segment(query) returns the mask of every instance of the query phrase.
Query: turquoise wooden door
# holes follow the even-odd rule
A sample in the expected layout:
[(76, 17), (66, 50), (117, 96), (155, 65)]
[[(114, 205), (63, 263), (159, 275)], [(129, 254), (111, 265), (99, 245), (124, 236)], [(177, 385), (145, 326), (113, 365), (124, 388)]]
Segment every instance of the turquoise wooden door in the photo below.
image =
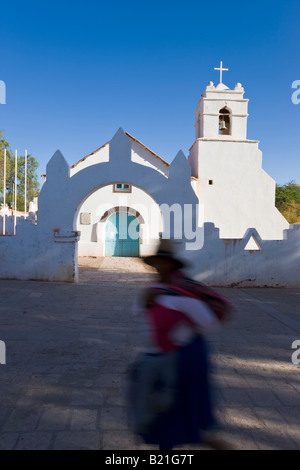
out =
[(106, 223), (106, 230), (105, 253), (106, 256), (135, 257), (139, 257), (139, 224), (137, 218), (125, 212), (116, 212), (109, 217)]

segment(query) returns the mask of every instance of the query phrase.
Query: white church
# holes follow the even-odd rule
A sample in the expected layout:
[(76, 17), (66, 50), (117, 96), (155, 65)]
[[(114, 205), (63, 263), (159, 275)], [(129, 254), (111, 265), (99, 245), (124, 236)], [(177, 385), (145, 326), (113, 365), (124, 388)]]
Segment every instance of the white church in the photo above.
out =
[(14, 236), (0, 236), (0, 279), (30, 279), (50, 281), (79, 282), (78, 256), (106, 257), (110, 256), (141, 257), (154, 253), (161, 237), (174, 238), (190, 263), (190, 274), (199, 280), (214, 286), (275, 286), (300, 287), (300, 224), (290, 225), (275, 207), (275, 182), (262, 168), (262, 156), (258, 141), (247, 139), (248, 99), (244, 98), (244, 89), (239, 82), (231, 90), (222, 81), (223, 64), (219, 66), (220, 81), (216, 86), (210, 81), (200, 98), (195, 113), (195, 138), (186, 157), (180, 149), (171, 163), (167, 162), (134, 137), (120, 128), (108, 142), (70, 167), (60, 150), (56, 151), (47, 164), (45, 181), (38, 197), (38, 211), (33, 221), (26, 219), (17, 224)]
[[(242, 239), (249, 228), (255, 228), (263, 240), (282, 240), (284, 230), (289, 228), (289, 224), (275, 206), (275, 182), (262, 168), (262, 153), (259, 149), (259, 141), (247, 139), (248, 99), (244, 99), (244, 89), (239, 82), (232, 90), (222, 83), (222, 72), (225, 70), (220, 62), (220, 82), (217, 86), (209, 82), (199, 101), (195, 114), (195, 140), (190, 149), (188, 160), (191, 172), (190, 182), (198, 201), (199, 206), (198, 223), (212, 222), (219, 229), (221, 239)], [(163, 228), (160, 207), (139, 180), (138, 174), (132, 176), (132, 180), (114, 178), (114, 166), (118, 163), (114, 159), (110, 162), (109, 153), (110, 141), (71, 167), (71, 177), (89, 167), (106, 162), (111, 164), (112, 183), (97, 189), (84, 200), (77, 212), (76, 229), (81, 232), (79, 244), (79, 256), (144, 256), (153, 250)], [(130, 147), (131, 161), (139, 165), (150, 167), (167, 179), (169, 175), (170, 165), (137, 139), (125, 132), (126, 138)], [(249, 242), (248, 249), (259, 249), (254, 236)], [(127, 230), (130, 225), (139, 233), (138, 237), (131, 237)]]

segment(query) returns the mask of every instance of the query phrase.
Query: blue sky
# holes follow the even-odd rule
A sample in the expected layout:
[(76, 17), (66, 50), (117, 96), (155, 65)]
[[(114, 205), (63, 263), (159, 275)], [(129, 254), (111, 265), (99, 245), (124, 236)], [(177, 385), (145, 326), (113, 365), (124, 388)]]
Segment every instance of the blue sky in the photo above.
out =
[(70, 166), (108, 141), (120, 127), (134, 136), (170, 163), (181, 148), (187, 157), (195, 138), (194, 114), (199, 98), (210, 80), (217, 84), (220, 76), (214, 69), (221, 61), (230, 70), (224, 73), (223, 82), (232, 89), (240, 81), (245, 89), (245, 98), (249, 98), (248, 138), (261, 141), (259, 146), (263, 153), (263, 168), (280, 185), (294, 179), (300, 185), (300, 106), (292, 103), (292, 82), (300, 79), (298, 1), (277, 2), (266, 0), (247, 2), (154, 0), (150, 2), (136, 1), (59, 1), (44, 2), (30, 1), (2, 2), (0, 33), (1, 55), (0, 79), (6, 83), (6, 105), (0, 105), (0, 129), (5, 129), (5, 137), (21, 155), (26, 148), (39, 162), (38, 175), (45, 173), (47, 163), (56, 150), (60, 149)]

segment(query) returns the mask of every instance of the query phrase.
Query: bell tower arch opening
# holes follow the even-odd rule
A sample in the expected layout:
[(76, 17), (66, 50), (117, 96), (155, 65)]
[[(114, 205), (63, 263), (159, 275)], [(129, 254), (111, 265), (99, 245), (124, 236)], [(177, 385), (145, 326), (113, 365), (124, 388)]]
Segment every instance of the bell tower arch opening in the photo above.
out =
[(232, 133), (232, 121), (231, 110), (227, 107), (226, 106), (219, 110), (219, 126), (218, 131), (219, 129), (219, 135), (231, 135)]

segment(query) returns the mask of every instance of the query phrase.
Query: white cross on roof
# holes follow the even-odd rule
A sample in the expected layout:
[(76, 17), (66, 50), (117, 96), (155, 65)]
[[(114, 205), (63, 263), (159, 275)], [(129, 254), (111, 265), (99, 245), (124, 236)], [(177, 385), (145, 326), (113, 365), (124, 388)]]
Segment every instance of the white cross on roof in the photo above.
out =
[(220, 72), (220, 84), (222, 84), (222, 73), (223, 71), (227, 71), (230, 69), (226, 68), (223, 68), (223, 64), (221, 60), (220, 62), (220, 68), (214, 68), (214, 70), (219, 70)]

